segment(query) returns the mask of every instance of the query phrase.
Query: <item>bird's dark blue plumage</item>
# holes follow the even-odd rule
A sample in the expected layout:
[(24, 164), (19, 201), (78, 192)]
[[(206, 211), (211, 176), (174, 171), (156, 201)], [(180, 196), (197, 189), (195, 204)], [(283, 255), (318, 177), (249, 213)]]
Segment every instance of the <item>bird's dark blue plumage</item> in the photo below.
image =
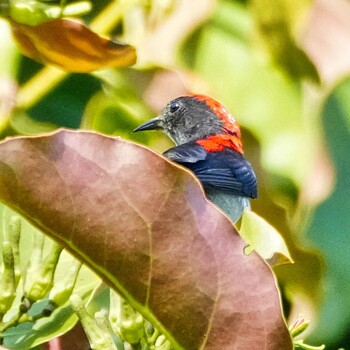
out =
[(225, 192), (240, 196), (255, 198), (257, 197), (257, 183), (255, 174), (250, 163), (244, 159), (243, 155), (230, 148), (226, 148), (218, 152), (208, 152), (200, 145), (195, 142), (190, 142), (171, 148), (163, 154), (171, 160), (180, 164), (191, 170), (198, 178), (201, 182), (206, 190), (212, 189), (225, 191)]

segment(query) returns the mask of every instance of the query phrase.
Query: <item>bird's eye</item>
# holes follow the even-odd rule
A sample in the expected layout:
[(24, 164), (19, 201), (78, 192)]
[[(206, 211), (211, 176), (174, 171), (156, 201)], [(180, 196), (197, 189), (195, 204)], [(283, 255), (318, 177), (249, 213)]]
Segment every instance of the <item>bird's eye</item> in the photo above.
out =
[(177, 111), (180, 107), (180, 103), (176, 101), (174, 102), (172, 102), (169, 107), (170, 112), (173, 113)]

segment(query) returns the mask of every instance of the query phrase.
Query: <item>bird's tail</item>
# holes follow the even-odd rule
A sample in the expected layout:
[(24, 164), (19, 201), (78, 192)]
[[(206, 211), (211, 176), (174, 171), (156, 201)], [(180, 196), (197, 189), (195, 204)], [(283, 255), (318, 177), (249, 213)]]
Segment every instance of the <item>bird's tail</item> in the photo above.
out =
[(215, 204), (231, 219), (234, 224), (242, 217), (243, 212), (246, 208), (250, 209), (250, 202), (248, 198), (243, 196), (233, 195), (212, 189), (206, 191), (207, 198)]

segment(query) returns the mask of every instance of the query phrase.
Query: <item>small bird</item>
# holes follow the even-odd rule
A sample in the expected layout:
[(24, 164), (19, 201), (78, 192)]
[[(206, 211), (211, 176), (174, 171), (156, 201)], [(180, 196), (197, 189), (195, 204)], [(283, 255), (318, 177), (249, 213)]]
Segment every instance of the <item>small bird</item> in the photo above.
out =
[(238, 221), (246, 207), (250, 207), (249, 198), (257, 198), (257, 183), (256, 176), (251, 165), (244, 157), (240, 128), (237, 122), (223, 105), (211, 97), (198, 94), (192, 94), (179, 97), (169, 102), (158, 117), (152, 119), (136, 128), (133, 132), (160, 129), (173, 140), (176, 146), (163, 153), (165, 157), (191, 170), (197, 177), (203, 185), (207, 198), (213, 202), (227, 214), (234, 223)]

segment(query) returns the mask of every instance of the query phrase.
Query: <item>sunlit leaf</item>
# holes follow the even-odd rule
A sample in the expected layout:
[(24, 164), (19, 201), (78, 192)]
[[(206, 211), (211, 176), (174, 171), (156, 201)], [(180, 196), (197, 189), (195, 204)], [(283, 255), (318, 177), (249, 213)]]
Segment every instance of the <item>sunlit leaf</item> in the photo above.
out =
[(242, 216), (242, 222), (239, 231), (242, 238), (249, 244), (244, 252), (249, 253), (255, 250), (261, 256), (268, 262), (270, 266), (274, 266), (293, 262), (284, 240), (278, 231), (260, 216), (250, 210), (245, 210)]
[(52, 64), (71, 72), (88, 72), (99, 69), (109, 67), (123, 67), (133, 65), (136, 60), (136, 55), (134, 47), (111, 40), (102, 37), (93, 32), (80, 22), (75, 20), (62, 19), (58, 19), (33, 26), (22, 24), (12, 21), (12, 26), (14, 35), (24, 54), (40, 62), (47, 64)]
[(236, 348), (256, 350), (292, 350), (292, 344), (289, 333), (282, 317), (279, 296), (271, 270), (257, 254), (245, 255), (243, 251), (245, 244), (237, 234), (231, 222), (205, 198), (197, 180), (188, 172), (149, 150), (131, 143), (90, 132), (71, 132), (63, 130), (48, 136), (10, 139), (0, 143), (0, 199), (61, 244), (95, 270), (111, 286), (120, 292), (131, 304), (166, 335), (176, 349), (232, 350)]

